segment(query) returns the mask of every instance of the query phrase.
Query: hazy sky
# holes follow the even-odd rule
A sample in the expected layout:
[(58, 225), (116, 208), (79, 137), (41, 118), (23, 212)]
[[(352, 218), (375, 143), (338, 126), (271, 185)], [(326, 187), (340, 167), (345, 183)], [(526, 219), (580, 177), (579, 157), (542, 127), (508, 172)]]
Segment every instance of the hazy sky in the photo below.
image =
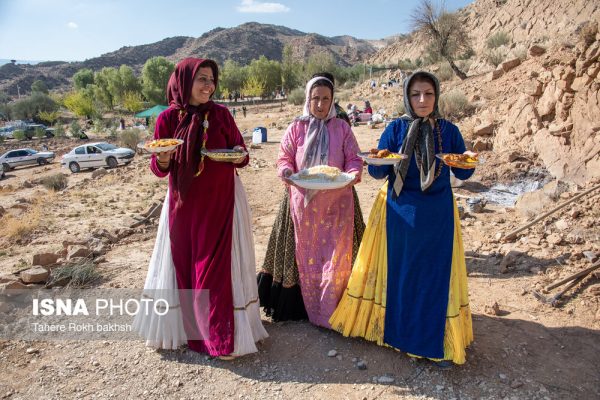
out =
[[(219, 27), (229, 28), (251, 21), (280, 25), (309, 33), (313, 32), (327, 36), (349, 35), (363, 39), (378, 39), (410, 31), (410, 14), (419, 0), (367, 0), (361, 1), (323, 0), (215, 0), (211, 1), (151, 0), (0, 0), (0, 59), (34, 60), (38, 61), (53, 60), (80, 61), (114, 51), (122, 47), (152, 43), (168, 37), (179, 36), (197, 37), (210, 30)], [(446, 9), (453, 11), (472, 2), (468, 0), (446, 0)]]

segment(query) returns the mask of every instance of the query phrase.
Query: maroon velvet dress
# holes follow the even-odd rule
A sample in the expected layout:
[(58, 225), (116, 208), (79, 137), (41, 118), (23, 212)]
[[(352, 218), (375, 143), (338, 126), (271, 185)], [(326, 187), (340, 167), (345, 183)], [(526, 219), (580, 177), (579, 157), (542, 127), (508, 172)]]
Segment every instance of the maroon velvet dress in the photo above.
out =
[[(234, 203), (234, 179), (235, 169), (248, 165), (248, 156), (243, 163), (216, 162), (205, 157), (203, 172), (192, 180), (185, 194), (180, 194), (174, 186), (172, 175), (169, 181), (169, 226), (173, 260), (179, 289), (199, 289), (208, 290), (209, 302), (208, 310), (198, 308), (198, 304), (191, 305), (185, 301), (181, 302), (184, 326), (189, 337), (197, 337), (197, 332), (192, 333), (202, 315), (208, 316), (208, 334), (203, 335), (204, 340), (188, 340), (189, 348), (195, 351), (207, 353), (213, 356), (226, 355), (234, 352), (234, 325), (231, 277), (231, 260), (232, 230)], [(209, 111), (206, 149), (231, 148), (244, 145), (243, 139), (229, 111), (223, 106), (213, 104)], [(154, 138), (172, 138), (179, 122), (179, 111), (170, 107), (158, 116)], [(169, 171), (163, 172), (158, 167), (153, 155), (150, 168), (155, 175), (162, 177), (169, 175)], [(202, 141), (196, 140), (198, 148), (192, 150), (199, 153)], [(197, 131), (189, 134), (202, 135), (202, 125)], [(170, 168), (178, 161), (172, 158)]]

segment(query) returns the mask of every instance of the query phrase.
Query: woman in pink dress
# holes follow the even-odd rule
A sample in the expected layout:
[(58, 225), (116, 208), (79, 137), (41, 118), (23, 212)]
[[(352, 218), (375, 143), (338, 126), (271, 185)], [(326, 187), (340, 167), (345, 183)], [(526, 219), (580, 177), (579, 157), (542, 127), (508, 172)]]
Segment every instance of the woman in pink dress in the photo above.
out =
[[(282, 139), (277, 163), (279, 176), (289, 185), (290, 197), (290, 209), (294, 226), (296, 246), (296, 255), (302, 295), (309, 319), (313, 324), (330, 328), (329, 319), (342, 295), (351, 272), (354, 219), (354, 201), (351, 186), (360, 181), (362, 170), (362, 160), (358, 155), (360, 150), (349, 125), (342, 120), (337, 118), (333, 100), (333, 83), (325, 77), (319, 76), (310, 80), (306, 86), (306, 98), (303, 115), (291, 123)], [(289, 176), (301, 170), (318, 165), (329, 165), (354, 175), (355, 179), (344, 188), (331, 190), (305, 190), (294, 185)]]

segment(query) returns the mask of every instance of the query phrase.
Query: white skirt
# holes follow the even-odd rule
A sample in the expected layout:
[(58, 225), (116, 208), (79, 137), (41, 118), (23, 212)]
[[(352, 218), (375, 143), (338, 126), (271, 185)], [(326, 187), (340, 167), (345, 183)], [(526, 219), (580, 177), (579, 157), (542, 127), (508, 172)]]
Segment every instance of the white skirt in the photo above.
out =
[[(239, 176), (235, 175), (235, 193), (232, 238), (232, 288), (234, 311), (234, 356), (240, 356), (258, 351), (255, 342), (269, 337), (261, 322), (255, 268), (255, 254), (250, 210), (245, 191)], [(169, 304), (169, 311), (163, 316), (152, 313), (138, 313), (134, 318), (133, 329), (146, 339), (146, 345), (153, 348), (176, 349), (187, 341), (183, 325), (177, 290), (177, 285), (172, 257), (168, 223), (169, 193), (167, 193), (160, 217), (157, 236), (144, 288), (143, 297), (163, 297)]]

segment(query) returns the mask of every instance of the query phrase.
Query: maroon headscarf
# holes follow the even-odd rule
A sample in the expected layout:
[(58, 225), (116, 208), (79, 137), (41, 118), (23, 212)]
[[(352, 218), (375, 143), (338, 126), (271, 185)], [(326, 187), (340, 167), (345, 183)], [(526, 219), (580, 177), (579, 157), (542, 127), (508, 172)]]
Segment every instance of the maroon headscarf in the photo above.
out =
[(179, 202), (184, 198), (198, 169), (201, 157), (200, 150), (203, 137), (202, 123), (206, 113), (210, 112), (214, 104), (211, 100), (198, 106), (193, 106), (189, 104), (194, 78), (200, 67), (211, 67), (216, 87), (218, 83), (218, 67), (215, 61), (207, 59), (191, 58), (185, 58), (178, 63), (170, 77), (167, 88), (167, 96), (169, 104), (172, 108), (179, 110), (179, 121), (173, 137), (184, 140), (184, 144), (178, 147), (174, 156), (176, 162), (171, 165), (171, 174), (175, 188), (179, 191)]

